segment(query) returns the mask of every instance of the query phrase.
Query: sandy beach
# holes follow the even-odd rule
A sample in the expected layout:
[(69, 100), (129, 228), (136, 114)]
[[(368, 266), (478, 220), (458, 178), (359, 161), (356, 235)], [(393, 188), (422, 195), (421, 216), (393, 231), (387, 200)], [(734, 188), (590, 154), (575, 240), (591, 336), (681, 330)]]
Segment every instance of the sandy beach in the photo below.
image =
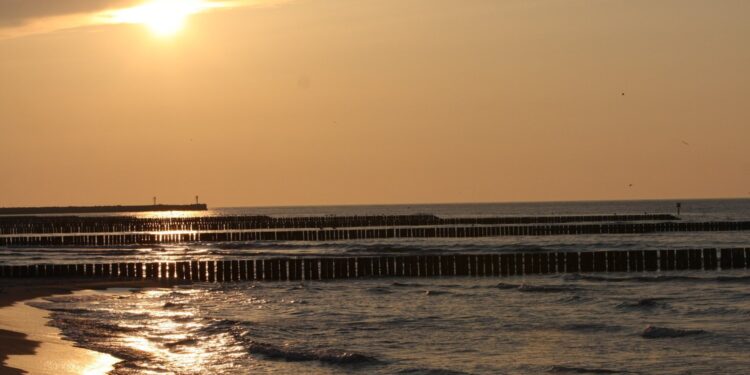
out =
[(155, 281), (103, 281), (81, 280), (38, 280), (25, 279), (21, 280), (0, 280), (0, 375), (11, 374), (48, 374), (52, 375), (79, 374), (105, 374), (120, 360), (107, 354), (76, 347), (73, 343), (62, 338), (58, 329), (47, 325), (49, 312), (28, 305), (27, 303), (36, 299), (56, 295), (79, 293), (86, 290), (100, 290), (110, 288), (134, 288), (167, 287), (175, 284)]

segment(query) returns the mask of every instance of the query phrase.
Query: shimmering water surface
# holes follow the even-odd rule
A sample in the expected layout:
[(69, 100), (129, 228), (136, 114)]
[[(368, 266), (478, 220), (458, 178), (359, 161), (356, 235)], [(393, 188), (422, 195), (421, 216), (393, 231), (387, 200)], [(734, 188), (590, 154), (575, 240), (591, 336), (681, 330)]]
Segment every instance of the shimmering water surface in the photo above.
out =
[[(505, 373), (745, 373), (750, 363), (750, 272), (743, 271), (554, 275), (496, 278), (403, 278), (303, 283), (265, 283), (195, 284), (156, 290), (115, 290), (104, 293), (56, 297), (37, 305), (53, 311), (53, 323), (81, 346), (113, 354), (122, 359), (115, 373), (241, 374), (246, 373), (486, 374)], [(733, 247), (750, 245), (749, 232), (657, 233), (653, 234), (346, 241), (322, 242), (261, 242), (180, 244), (167, 246), (88, 248), (0, 248), (2, 262), (44, 262), (203, 259), (218, 259), (256, 255), (391, 254), (573, 250)], [(521, 204), (223, 209), (205, 214), (264, 214), (271, 215), (432, 213), (445, 216), (653, 213), (674, 213), (674, 201)], [(684, 220), (750, 220), (750, 200), (718, 200), (710, 201), (683, 201)]]
[[(193, 285), (170, 289), (113, 293), (78, 297), (64, 296), (39, 306), (53, 310), (55, 325), (84, 346), (126, 359), (115, 373), (242, 373), (255, 372), (343, 374), (347, 373), (414, 374), (571, 372), (612, 373), (744, 373), (750, 363), (750, 274), (745, 272), (697, 273), (539, 276), (522, 278), (488, 279), (461, 278), (322, 282), (303, 284), (281, 283), (248, 283), (217, 285)], [(648, 324), (659, 328), (653, 338), (643, 337)]]

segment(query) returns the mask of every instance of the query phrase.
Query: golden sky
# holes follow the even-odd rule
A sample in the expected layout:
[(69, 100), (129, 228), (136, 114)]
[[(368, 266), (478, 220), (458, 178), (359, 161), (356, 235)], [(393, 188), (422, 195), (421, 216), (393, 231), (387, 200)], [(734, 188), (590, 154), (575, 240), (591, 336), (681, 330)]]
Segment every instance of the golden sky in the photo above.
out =
[(354, 0), (226, 1), (190, 0), (156, 0), (157, 4), (135, 0), (0, 0), (0, 206), (149, 203), (153, 195), (163, 202), (190, 202), (196, 194), (212, 206), (626, 199), (713, 197), (746, 197), (750, 195), (750, 0)]

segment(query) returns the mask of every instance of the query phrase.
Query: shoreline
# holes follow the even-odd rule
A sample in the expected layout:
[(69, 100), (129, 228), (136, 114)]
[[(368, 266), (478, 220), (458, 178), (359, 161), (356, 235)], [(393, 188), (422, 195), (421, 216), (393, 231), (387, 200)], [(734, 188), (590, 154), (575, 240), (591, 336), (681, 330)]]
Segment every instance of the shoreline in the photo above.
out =
[[(0, 281), (0, 375), (35, 374), (58, 374), (67, 372), (73, 374), (83, 369), (109, 368), (120, 360), (110, 355), (76, 347), (75, 343), (64, 338), (58, 329), (47, 325), (49, 321), (49, 312), (26, 304), (36, 299), (57, 295), (70, 294), (85, 290), (102, 290), (110, 288), (147, 288), (170, 287), (183, 283), (149, 280), (101, 281), (93, 280), (49, 279), (43, 280), (20, 279)], [(59, 363), (59, 357), (77, 359), (77, 364), (71, 368), (69, 363)]]

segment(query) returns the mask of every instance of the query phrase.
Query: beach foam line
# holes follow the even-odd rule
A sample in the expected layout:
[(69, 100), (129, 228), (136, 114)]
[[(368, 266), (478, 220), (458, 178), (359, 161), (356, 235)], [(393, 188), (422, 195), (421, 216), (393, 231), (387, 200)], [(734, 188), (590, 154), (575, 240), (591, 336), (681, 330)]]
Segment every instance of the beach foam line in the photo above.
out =
[[(0, 330), (5, 330), (26, 335), (25, 339), (37, 345), (32, 354), (10, 354), (5, 361), (5, 368), (1, 368), (0, 372), (15, 373), (8, 368), (23, 370), (30, 374), (47, 375), (76, 375), (83, 374), (88, 375), (105, 374), (114, 369), (113, 365), (121, 360), (111, 355), (76, 347), (73, 342), (67, 341), (62, 338), (60, 330), (47, 324), (50, 320), (48, 311), (30, 306), (27, 302), (39, 302), (42, 298), (37, 298), (13, 303), (11, 306), (0, 308)], [(75, 294), (88, 292), (84, 291)]]

